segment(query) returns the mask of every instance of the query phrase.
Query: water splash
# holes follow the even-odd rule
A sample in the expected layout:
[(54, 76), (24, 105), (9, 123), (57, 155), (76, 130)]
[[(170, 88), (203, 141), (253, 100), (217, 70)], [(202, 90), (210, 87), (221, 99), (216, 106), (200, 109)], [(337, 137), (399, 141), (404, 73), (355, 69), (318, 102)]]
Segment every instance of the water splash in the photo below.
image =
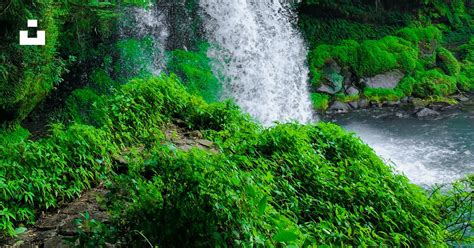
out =
[(169, 27), (167, 19), (166, 11), (155, 5), (152, 5), (145, 8), (141, 7), (128, 7), (125, 11), (125, 16), (128, 18), (123, 18), (120, 24), (119, 33), (119, 37), (122, 39), (129, 39), (131, 38), (139, 40), (143, 40), (149, 38), (151, 38), (153, 42), (152, 49), (147, 51), (148, 55), (145, 59), (144, 63), (146, 63), (147, 71), (155, 75), (159, 75), (164, 69), (166, 65), (165, 54), (166, 45), (169, 35)]
[(269, 125), (275, 121), (283, 122), (292, 121), (298, 121), (304, 123), (314, 121), (307, 81), (308, 70), (306, 66), (306, 58), (307, 50), (300, 34), (293, 25), (294, 15), (289, 7), (275, 0), (200, 0), (200, 5), (203, 10), (204, 23), (208, 38), (215, 45), (208, 51), (208, 56), (218, 62), (214, 65), (215, 73), (223, 76), (224, 97), (232, 97), (243, 109), (265, 125)]

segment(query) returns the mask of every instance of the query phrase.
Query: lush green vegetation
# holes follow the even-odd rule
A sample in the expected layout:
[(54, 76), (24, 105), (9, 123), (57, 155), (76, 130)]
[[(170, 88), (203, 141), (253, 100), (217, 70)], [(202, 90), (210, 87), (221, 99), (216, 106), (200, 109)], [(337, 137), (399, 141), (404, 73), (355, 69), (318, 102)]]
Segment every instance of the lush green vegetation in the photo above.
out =
[[(262, 128), (230, 101), (219, 102), (219, 75), (213, 75), (212, 63), (206, 55), (209, 44), (203, 43), (199, 34), (200, 19), (196, 16), (187, 29), (177, 36), (191, 46), (171, 47), (163, 55), (164, 73), (157, 77), (150, 65), (156, 62), (153, 53), (157, 45), (152, 37), (118, 37), (118, 19), (127, 18), (123, 9), (130, 5), (148, 8), (150, 0), (109, 1), (12, 1), (0, 14), (0, 22), (6, 26), (0, 45), (0, 240), (17, 235), (32, 225), (43, 211), (53, 209), (80, 196), (81, 192), (103, 183), (109, 192), (103, 201), (111, 220), (110, 225), (94, 221), (87, 215), (78, 223), (82, 228), (77, 238), (82, 246), (97, 247), (116, 242), (139, 247), (148, 245), (169, 246), (271, 246), (386, 246), (443, 247), (448, 242), (469, 242), (464, 233), (469, 227), (460, 216), (472, 213), (469, 197), (472, 192), (473, 176), (444, 189), (426, 190), (410, 183), (405, 176), (396, 174), (362, 141), (334, 124), (324, 123), (305, 125), (291, 123)], [(328, 77), (335, 82), (336, 95), (312, 92), (311, 98), (316, 109), (326, 111), (332, 99), (351, 103), (365, 97), (374, 102), (397, 101), (406, 96), (434, 99), (446, 99), (457, 90), (474, 90), (474, 38), (466, 39), (472, 20), (468, 1), (374, 1), (356, 1), (305, 0), (300, 7), (300, 25), (310, 44), (309, 62), (313, 89)], [(327, 66), (334, 63), (353, 76), (352, 81), (397, 69), (406, 75), (394, 89), (364, 88), (360, 94), (343, 93), (345, 76), (333, 71), (327, 76)], [(65, 92), (66, 98), (38, 138), (19, 125), (43, 99), (55, 91)], [(187, 131), (197, 131), (213, 143), (214, 149), (181, 150), (165, 136), (169, 124), (180, 125)], [(17, 31), (25, 26), (27, 18), (39, 18), (41, 27), (48, 32), (48, 45), (43, 47), (18, 47)], [(187, 11), (176, 22), (186, 22), (188, 12), (196, 14), (198, 8), (196, 0), (188, 0), (184, 6)], [(446, 40), (462, 41), (453, 48)]]
[[(351, 84), (360, 88), (360, 96), (374, 102), (397, 101), (405, 97), (413, 96), (426, 99), (440, 97), (447, 97), (460, 91), (468, 91), (472, 89), (472, 64), (470, 38), (474, 34), (472, 6), (471, 1), (416, 1), (404, 2), (376, 1), (318, 1), (306, 0), (300, 5), (299, 10), (301, 14), (299, 24), (310, 44), (309, 61), (313, 90), (330, 81), (330, 85), (334, 85), (333, 77), (346, 76), (334, 71), (330, 73), (326, 71), (329, 65), (335, 63), (349, 72), (352, 77), (345, 79)], [(393, 89), (371, 88), (359, 83), (359, 80), (395, 70), (403, 71), (405, 78)], [(344, 87), (337, 87), (336, 94), (330, 95), (330, 100), (340, 100)], [(316, 110), (321, 108), (315, 104)]]
[[(77, 197), (83, 189), (92, 187), (105, 179), (112, 194), (105, 200), (114, 220), (114, 233), (102, 225), (98, 235), (109, 234), (102, 238), (113, 242), (119, 237), (134, 244), (140, 241), (135, 230), (146, 236), (154, 244), (168, 246), (180, 244), (204, 246), (237, 245), (258, 245), (273, 246), (278, 244), (297, 245), (319, 244), (374, 245), (414, 245), (443, 244), (447, 235), (440, 217), (444, 206), (438, 201), (430, 200), (422, 189), (409, 183), (404, 176), (394, 174), (391, 168), (383, 163), (366, 144), (334, 125), (323, 123), (314, 125), (282, 124), (265, 130), (241, 113), (237, 107), (228, 102), (207, 104), (201, 98), (190, 95), (175, 77), (164, 76), (144, 80), (136, 79), (120, 87), (117, 93), (92, 100), (91, 93), (80, 90), (76, 97), (82, 96), (94, 103), (69, 126), (53, 125), (50, 137), (36, 141), (28, 141), (24, 131), (4, 132), (1, 151), (5, 156), (1, 161), (3, 192), (1, 228), (5, 234), (14, 235), (16, 225), (33, 223), (38, 211), (57, 206), (59, 202)], [(200, 130), (218, 146), (219, 153), (196, 149), (186, 152), (179, 151), (164, 139), (163, 130), (165, 124), (177, 118), (184, 120), (190, 130)], [(71, 106), (71, 113), (78, 110)], [(119, 158), (127, 162), (119, 164)]]

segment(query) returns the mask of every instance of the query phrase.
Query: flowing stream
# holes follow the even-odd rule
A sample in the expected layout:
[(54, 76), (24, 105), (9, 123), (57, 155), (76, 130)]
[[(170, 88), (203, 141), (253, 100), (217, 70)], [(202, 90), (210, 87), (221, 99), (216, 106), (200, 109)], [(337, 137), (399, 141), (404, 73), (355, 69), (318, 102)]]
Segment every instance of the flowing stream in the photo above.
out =
[(432, 185), (436, 183), (447, 183), (474, 172), (474, 100), (457, 109), (441, 112), (441, 116), (433, 119), (419, 119), (399, 111), (392, 111), (385, 109), (360, 111), (336, 116), (330, 120), (335, 122), (352, 131), (375, 150), (378, 155), (394, 165), (397, 170), (403, 173), (414, 183), (421, 185)]
[(213, 46), (208, 52), (208, 56), (218, 62), (214, 64), (215, 73), (222, 76), (224, 98), (229, 97), (235, 99), (236, 103), (264, 125), (271, 125), (273, 121), (285, 122), (289, 121), (310, 122), (314, 120), (307, 81), (308, 70), (305, 63), (307, 51), (302, 37), (294, 26), (295, 15), (289, 7), (277, 0), (200, 0), (200, 5), (203, 10), (203, 18), (207, 36)]

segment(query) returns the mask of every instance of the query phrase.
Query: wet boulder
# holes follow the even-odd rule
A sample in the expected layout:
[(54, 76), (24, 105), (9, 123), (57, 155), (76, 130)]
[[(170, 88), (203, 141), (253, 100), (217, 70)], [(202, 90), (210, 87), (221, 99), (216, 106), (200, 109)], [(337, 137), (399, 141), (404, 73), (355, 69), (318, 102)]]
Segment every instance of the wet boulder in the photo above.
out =
[(323, 79), (320, 86), (315, 90), (318, 92), (333, 95), (339, 92), (343, 89), (344, 78), (341, 74), (341, 68), (335, 61), (331, 61), (327, 63), (323, 69)]
[(335, 101), (329, 108), (329, 112), (342, 113), (348, 112), (351, 108), (350, 108), (349, 104), (343, 102), (337, 101)]
[(417, 112), (416, 115), (417, 117), (421, 118), (428, 117), (432, 117), (437, 116), (440, 114), (436, 111), (432, 110), (428, 108), (423, 108)]
[(404, 73), (399, 70), (392, 70), (394, 71), (385, 72), (387, 73), (377, 75), (373, 77), (366, 78), (362, 78), (361, 81), (366, 87), (374, 88), (378, 88), (393, 89), (397, 86), (404, 77)]

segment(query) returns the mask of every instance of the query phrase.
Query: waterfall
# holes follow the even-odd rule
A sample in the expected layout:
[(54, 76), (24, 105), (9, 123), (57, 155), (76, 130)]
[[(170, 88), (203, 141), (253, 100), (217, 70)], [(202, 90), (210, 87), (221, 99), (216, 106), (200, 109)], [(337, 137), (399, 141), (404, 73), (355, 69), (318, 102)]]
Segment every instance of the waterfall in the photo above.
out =
[(285, 122), (289, 121), (310, 122), (314, 120), (307, 81), (308, 70), (306, 66), (306, 58), (307, 50), (301, 35), (294, 26), (295, 15), (289, 7), (277, 0), (200, 0), (200, 5), (202, 9), (205, 29), (207, 37), (212, 45), (207, 55), (216, 61), (214, 67), (216, 75), (222, 75), (222, 81), (225, 97), (234, 98), (237, 104), (263, 124), (269, 126), (273, 121)]
[(152, 47), (146, 48), (145, 47), (144, 56), (135, 70), (145, 66), (145, 70), (155, 75), (159, 75), (166, 67), (165, 54), (166, 45), (169, 35), (169, 31), (168, 22), (165, 10), (159, 6), (155, 5), (152, 5), (145, 8), (141, 7), (128, 7), (125, 12), (127, 17), (121, 20), (119, 31), (119, 35), (122, 40), (131, 38), (139, 40), (150, 39), (152, 40)]

